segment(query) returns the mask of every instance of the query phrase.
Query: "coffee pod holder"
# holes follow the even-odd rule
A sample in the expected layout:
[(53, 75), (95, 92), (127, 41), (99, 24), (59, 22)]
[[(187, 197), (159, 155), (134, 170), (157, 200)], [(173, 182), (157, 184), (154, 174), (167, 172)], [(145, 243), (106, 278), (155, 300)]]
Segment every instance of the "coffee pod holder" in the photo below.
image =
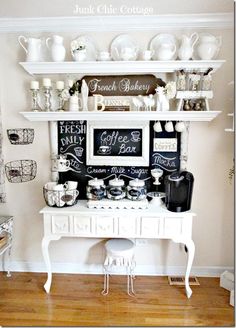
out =
[(18, 160), (16, 161), (12, 161), (5, 164), (5, 171), (8, 181), (12, 183), (18, 183), (27, 182), (32, 180), (36, 177), (37, 169), (37, 163), (33, 160)]

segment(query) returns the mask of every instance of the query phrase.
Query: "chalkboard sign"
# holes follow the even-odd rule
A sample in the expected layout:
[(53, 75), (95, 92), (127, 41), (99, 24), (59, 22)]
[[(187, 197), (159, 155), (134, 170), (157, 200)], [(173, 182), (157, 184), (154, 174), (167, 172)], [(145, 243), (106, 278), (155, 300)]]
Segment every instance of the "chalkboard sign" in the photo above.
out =
[(141, 166), (149, 166), (149, 122), (136, 123), (134, 122), (113, 122), (88, 122), (87, 135), (87, 164), (94, 165), (111, 165), (115, 163), (118, 165), (128, 166), (132, 165)]
[[(149, 122), (150, 130), (148, 126), (148, 136), (141, 135), (147, 148), (149, 146), (149, 165), (137, 166), (129, 160), (129, 167), (118, 163), (119, 156), (115, 156), (115, 160), (111, 164), (107, 165), (108, 156), (101, 156), (102, 158), (103, 165), (89, 164), (86, 159), (87, 155), (87, 144), (90, 139), (91, 143), (95, 139), (88, 138), (87, 133), (89, 129), (89, 122), (83, 121), (62, 121), (58, 123), (58, 152), (67, 156), (70, 162), (70, 170), (59, 174), (59, 182), (63, 183), (69, 180), (78, 181), (79, 199), (86, 199), (86, 187), (89, 180), (96, 177), (100, 179), (104, 179), (106, 185), (109, 180), (115, 177), (119, 177), (125, 180), (126, 186), (130, 179), (128, 178), (137, 178), (145, 180), (148, 191), (156, 190), (153, 184), (153, 178), (151, 177), (150, 170), (154, 168), (160, 168), (164, 170), (164, 176), (159, 180), (163, 183), (158, 187), (158, 191), (164, 191), (163, 181), (165, 176), (170, 173), (179, 169), (180, 163), (180, 133), (175, 132), (167, 133), (164, 129), (165, 122), (161, 122), (163, 131), (159, 133), (154, 132), (153, 127), (154, 122)], [(173, 152), (154, 151), (154, 138), (173, 138), (177, 139), (177, 150)], [(139, 127), (136, 128), (143, 130), (143, 129)], [(115, 121), (111, 124), (115, 125)], [(123, 159), (128, 158), (124, 156)]]
[(94, 141), (93, 139), (94, 145), (94, 156), (98, 155), (102, 155), (103, 157), (108, 156), (142, 156), (142, 129), (94, 129)]

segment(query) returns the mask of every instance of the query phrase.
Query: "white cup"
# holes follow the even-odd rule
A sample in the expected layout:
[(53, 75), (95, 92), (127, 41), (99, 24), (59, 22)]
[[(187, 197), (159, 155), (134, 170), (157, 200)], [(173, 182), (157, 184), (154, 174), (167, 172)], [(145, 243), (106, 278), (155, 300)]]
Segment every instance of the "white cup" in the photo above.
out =
[(45, 184), (44, 187), (48, 190), (53, 190), (53, 189), (57, 184), (57, 182), (49, 182)]
[(54, 195), (56, 206), (59, 207), (63, 207), (65, 204), (65, 199), (64, 201), (65, 194), (65, 190), (59, 190), (55, 192), (54, 191)]
[(169, 122), (166, 122), (165, 127), (166, 132), (173, 132), (174, 130), (173, 123), (171, 121), (167, 121)]
[(185, 131), (186, 128), (184, 122), (177, 122), (175, 126), (175, 130), (178, 132), (182, 132)]
[(69, 205), (73, 205), (76, 200), (77, 196), (79, 195), (79, 191), (77, 190), (69, 190), (71, 191), (66, 191), (65, 196), (66, 204)]
[(46, 195), (46, 199), (49, 206), (53, 206), (55, 205), (55, 201), (54, 192), (53, 190), (48, 190)]
[(68, 190), (75, 190), (77, 188), (78, 184), (78, 182), (74, 181), (67, 181), (64, 185), (64, 187)]
[(99, 60), (102, 61), (107, 61), (111, 60), (111, 56), (109, 52), (107, 51), (100, 51), (99, 56)]
[(54, 189), (52, 190), (57, 191), (64, 191), (65, 190), (65, 186), (62, 184), (58, 184), (52, 188)]
[(153, 55), (153, 51), (151, 50), (146, 50), (142, 52), (142, 60), (147, 61), (151, 60), (151, 59)]
[(157, 132), (162, 132), (162, 127), (160, 122), (158, 121), (159, 122), (155, 122), (155, 124), (153, 126), (154, 131)]

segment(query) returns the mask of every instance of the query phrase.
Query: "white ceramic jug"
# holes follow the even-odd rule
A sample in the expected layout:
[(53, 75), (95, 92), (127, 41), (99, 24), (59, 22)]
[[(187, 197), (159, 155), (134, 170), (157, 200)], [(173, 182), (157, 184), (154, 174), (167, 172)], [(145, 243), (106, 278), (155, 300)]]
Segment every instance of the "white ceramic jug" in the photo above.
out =
[[(56, 62), (60, 62), (64, 61), (66, 52), (65, 48), (63, 44), (63, 37), (62, 37), (58, 35), (54, 35), (54, 36), (47, 38), (46, 41), (47, 48), (51, 51), (51, 55), (52, 61)], [(51, 41), (53, 42), (50, 42)]]
[(126, 47), (121, 49), (121, 59), (125, 61), (135, 60), (137, 56), (137, 49), (135, 48)]
[(195, 32), (189, 37), (185, 35), (182, 35), (180, 48), (179, 48), (178, 52), (178, 56), (180, 60), (188, 60), (192, 57), (194, 48), (194, 46), (198, 40), (199, 38), (198, 34)]
[[(21, 46), (22, 46), (26, 53), (26, 61), (32, 62), (36, 62), (41, 60), (41, 39), (33, 38), (27, 38), (21, 35), (21, 36), (18, 37), (18, 40)], [(25, 44), (22, 43), (24, 42)], [(27, 48), (26, 46), (27, 44)]]
[(210, 60), (216, 57), (222, 43), (222, 41), (221, 36), (217, 37), (216, 37), (210, 34), (207, 34), (200, 36), (197, 48), (197, 53), (200, 59), (205, 60)]
[(157, 50), (157, 59), (160, 60), (169, 60), (173, 59), (173, 57), (176, 51), (176, 46), (175, 44), (167, 43), (166, 44), (162, 44)]

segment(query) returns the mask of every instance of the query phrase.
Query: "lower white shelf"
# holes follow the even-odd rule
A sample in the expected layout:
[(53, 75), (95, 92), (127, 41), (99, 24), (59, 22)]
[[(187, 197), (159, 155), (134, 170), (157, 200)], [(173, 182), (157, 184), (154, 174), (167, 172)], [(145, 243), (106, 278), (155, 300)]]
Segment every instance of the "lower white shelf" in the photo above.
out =
[(29, 112), (20, 112), (27, 120), (32, 121), (60, 121), (83, 120), (104, 121), (113, 120), (124, 120), (141, 121), (146, 120), (155, 121), (157, 120), (164, 121), (168, 120), (173, 121), (211, 121), (217, 117), (222, 111), (167, 111), (163, 112), (159, 111), (145, 112), (138, 112), (134, 111), (126, 112), (100, 112), (96, 111), (66, 112)]

